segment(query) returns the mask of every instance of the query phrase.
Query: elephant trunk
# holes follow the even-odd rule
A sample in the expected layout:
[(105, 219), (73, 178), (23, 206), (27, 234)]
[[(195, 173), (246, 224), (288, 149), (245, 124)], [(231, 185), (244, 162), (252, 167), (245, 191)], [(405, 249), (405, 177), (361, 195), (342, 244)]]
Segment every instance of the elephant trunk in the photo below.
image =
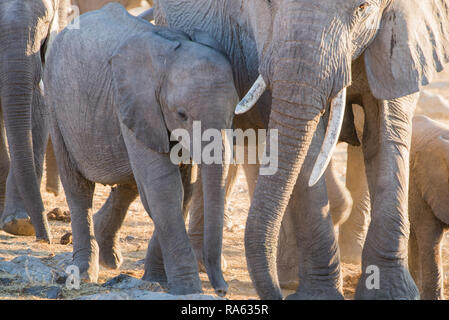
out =
[[(330, 98), (344, 96), (344, 89), (349, 83), (349, 74), (350, 59), (344, 59), (344, 37), (342, 48), (332, 48), (326, 39), (340, 36), (343, 31), (336, 20), (329, 30), (325, 26), (326, 21), (325, 12), (321, 17), (309, 16), (316, 13), (288, 7), (284, 15), (279, 14), (283, 22), (278, 25), (287, 26), (287, 30), (273, 31), (278, 36), (273, 40), (276, 56), (272, 58), (273, 64), (266, 65), (268, 58), (262, 59), (262, 72), (270, 79), (273, 99), (269, 123), (270, 135), (277, 129), (278, 135), (278, 171), (272, 176), (259, 175), (247, 221), (245, 233), (245, 244), (248, 269), (257, 292), (261, 299), (281, 299), (282, 295), (279, 287), (276, 266), (277, 246), (281, 222), (299, 174), (304, 169), (308, 178), (313, 168), (302, 168), (307, 153), (321, 116), (326, 109)], [(321, 167), (326, 168), (328, 155), (322, 152), (318, 158), (322, 163)], [(311, 180), (312, 184), (322, 176), (316, 166)], [(309, 21), (315, 24), (299, 25), (301, 21)], [(329, 140), (326, 136), (325, 142), (335, 143), (335, 137)], [(326, 147), (321, 150), (327, 149), (327, 154), (333, 149)], [(332, 103), (341, 107), (343, 98), (339, 103)], [(337, 112), (340, 118), (341, 112)], [(291, 2), (291, 6), (296, 4)]]
[(217, 294), (220, 296), (226, 295), (228, 287), (223, 276), (221, 266), (221, 259), (225, 202), (225, 185), (228, 166), (223, 164), (202, 164), (201, 168), (202, 184), (204, 200), (204, 233), (203, 254), (204, 262), (209, 279)]
[[(317, 104), (313, 108), (309, 105), (301, 105), (289, 100), (275, 98), (278, 87), (274, 84), (273, 91), (273, 102), (269, 127), (271, 135), (272, 130), (278, 130), (278, 171), (272, 176), (259, 175), (246, 225), (245, 236), (245, 247), (249, 273), (261, 299), (281, 299), (282, 295), (278, 283), (276, 265), (277, 245), (280, 227), (286, 208), (309, 147), (316, 128), (320, 119), (321, 105)], [(302, 110), (302, 117), (294, 116), (298, 109)], [(303, 94), (308, 95), (312, 93), (306, 93), (306, 88)]]
[(44, 213), (44, 208), (40, 192), (40, 188), (36, 172), (33, 150), (32, 133), (32, 108), (33, 94), (37, 87), (40, 76), (40, 55), (34, 44), (29, 43), (34, 40), (34, 29), (26, 26), (17, 26), (6, 23), (0, 25), (0, 51), (3, 55), (0, 67), (1, 102), (11, 160), (11, 167), (19, 193), (24, 202), (25, 208), (30, 216), (34, 227), (37, 239), (50, 241), (50, 235), (48, 223)]

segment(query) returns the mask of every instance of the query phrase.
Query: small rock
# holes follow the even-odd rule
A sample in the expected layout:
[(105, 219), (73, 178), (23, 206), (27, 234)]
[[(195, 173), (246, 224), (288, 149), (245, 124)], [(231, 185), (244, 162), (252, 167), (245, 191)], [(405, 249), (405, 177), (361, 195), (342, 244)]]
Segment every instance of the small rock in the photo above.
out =
[(7, 286), (12, 284), (13, 283), (13, 279), (9, 278), (0, 278), (0, 285), (3, 286)]
[(30, 256), (18, 256), (12, 260), (4, 262), (0, 262), (0, 270), (11, 275), (18, 276), (21, 281), (32, 283), (38, 283), (42, 284), (47, 283), (51, 283), (54, 279), (52, 270), (47, 266), (42, 263), (40, 259)]
[(158, 292), (163, 291), (159, 283), (146, 281), (132, 277), (126, 274), (121, 274), (111, 279), (102, 285), (104, 287), (108, 287), (118, 289), (137, 289), (146, 290), (154, 292)]
[(27, 295), (38, 296), (43, 298), (52, 299), (57, 299), (62, 297), (62, 289), (58, 286), (52, 286), (48, 287), (44, 286), (35, 286), (28, 288), (24, 288), (23, 293)]
[(64, 245), (72, 244), (72, 233), (70, 232), (68, 233), (67, 233), (61, 237), (60, 242), (63, 246)]

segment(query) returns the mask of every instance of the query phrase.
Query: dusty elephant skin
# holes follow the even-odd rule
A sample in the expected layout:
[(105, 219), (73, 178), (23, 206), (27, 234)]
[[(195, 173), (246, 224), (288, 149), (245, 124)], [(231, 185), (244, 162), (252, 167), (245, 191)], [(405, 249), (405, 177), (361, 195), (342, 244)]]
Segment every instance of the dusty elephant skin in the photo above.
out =
[[(155, 231), (149, 245), (145, 268), (144, 280), (167, 282), (170, 293), (181, 294), (201, 292), (201, 285), (193, 252), (187, 236), (182, 215), (183, 191), (179, 166), (171, 162), (168, 132), (184, 127), (192, 136), (192, 123), (196, 120), (201, 121), (203, 130), (230, 128), (235, 107), (238, 100), (229, 63), (221, 53), (210, 47), (192, 41), (185, 34), (154, 26), (146, 21), (132, 16), (119, 4), (110, 4), (99, 10), (85, 14), (80, 19), (84, 26), (79, 30), (65, 29), (55, 40), (44, 75), (47, 102), (50, 107), (51, 133), (58, 165), (71, 214), (75, 263), (86, 280), (96, 281), (98, 276), (98, 261), (108, 267), (118, 267), (122, 261), (116, 239), (107, 237), (122, 223), (129, 205), (139, 194), (143, 204), (155, 224)], [(206, 265), (210, 281), (218, 294), (223, 295), (228, 290), (221, 271), (221, 241), (223, 226), (225, 165), (203, 164), (201, 168), (203, 179), (203, 189), (207, 190), (204, 200), (208, 242)], [(92, 199), (95, 183), (118, 184), (102, 208), (92, 219)]]
[(42, 74), (43, 64), (53, 36), (65, 25), (68, 4), (66, 0), (42, 1), (5, 0), (0, 3), (0, 44), (1, 48), (0, 63), (0, 95), (3, 118), (1, 122), (1, 132), (5, 127), (11, 159), (11, 169), (7, 178), (9, 163), (5, 145), (5, 138), (2, 132), (0, 147), (1, 160), (0, 193), (0, 206), (3, 211), (1, 222), (2, 227), (5, 231), (13, 234), (28, 235), (35, 233), (37, 239), (46, 241), (50, 241), (50, 231), (44, 213), (44, 209), (39, 187), (42, 174), (43, 158), (47, 141), (48, 133), (42, 94), (39, 84)]
[[(416, 92), (431, 80), (434, 73), (441, 70), (448, 57), (448, 7), (442, 0), (423, 1), (413, 0), (346, 1), (308, 0), (293, 1), (285, 0), (264, 1), (248, 0), (211, 1), (203, 0), (157, 0), (155, 4), (156, 23), (169, 25), (190, 33), (197, 28), (210, 32), (221, 44), (230, 58), (234, 69), (236, 85), (241, 98), (260, 74), (271, 94), (271, 99), (265, 95), (262, 102), (247, 117), (260, 115), (260, 119), (269, 119), (268, 127), (279, 131), (279, 169), (274, 176), (258, 176), (247, 224), (245, 244), (249, 272), (259, 296), (264, 299), (282, 299), (278, 283), (276, 268), (276, 248), (281, 221), (291, 196), (303, 192), (306, 209), (296, 217), (296, 232), (305, 250), (299, 261), (304, 275), (295, 295), (290, 298), (341, 298), (341, 276), (337, 242), (332, 231), (332, 223), (328, 210), (324, 179), (320, 179), (311, 189), (306, 187), (325, 135), (325, 120), (320, 115), (328, 109), (330, 100), (347, 87), (348, 101), (362, 105), (366, 114), (366, 133), (362, 141), (372, 199), (372, 217), (363, 251), (362, 264), (363, 271), (372, 264), (379, 267), (381, 277), (379, 290), (368, 290), (365, 286), (367, 274), (362, 274), (356, 296), (361, 299), (415, 299), (419, 297), (417, 288), (407, 269), (408, 216), (407, 209), (408, 170), (412, 115), (416, 102)], [(316, 207), (309, 210), (308, 203)]]

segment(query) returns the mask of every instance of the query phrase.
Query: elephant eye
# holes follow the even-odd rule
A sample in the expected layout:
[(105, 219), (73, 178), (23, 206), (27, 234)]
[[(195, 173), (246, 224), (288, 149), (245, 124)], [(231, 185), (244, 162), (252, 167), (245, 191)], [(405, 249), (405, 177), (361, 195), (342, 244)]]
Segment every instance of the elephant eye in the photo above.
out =
[(361, 12), (368, 8), (370, 5), (368, 2), (366, 2), (362, 3), (360, 6), (359, 4), (358, 11)]
[(186, 121), (188, 118), (186, 111), (183, 109), (179, 109), (178, 108), (177, 113), (179, 117), (180, 118), (184, 121)]

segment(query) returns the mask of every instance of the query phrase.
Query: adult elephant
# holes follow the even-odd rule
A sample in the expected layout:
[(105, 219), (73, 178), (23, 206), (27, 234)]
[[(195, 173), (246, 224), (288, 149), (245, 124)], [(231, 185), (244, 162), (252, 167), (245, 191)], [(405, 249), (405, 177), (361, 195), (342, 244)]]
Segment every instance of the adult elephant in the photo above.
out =
[[(6, 198), (1, 223), (4, 230), (11, 233), (18, 234), (33, 227), (38, 240), (50, 241), (50, 231), (44, 212), (44, 208), (40, 192), (40, 181), (42, 174), (43, 155), (48, 137), (48, 130), (44, 116), (45, 112), (40, 82), (47, 49), (51, 45), (52, 38), (65, 24), (68, 3), (64, 0), (5, 0), (0, 3), (0, 83), (1, 108), (3, 116), (2, 126), (6, 129), (6, 133), (11, 159), (11, 166), (6, 183)], [(2, 134), (2, 154), (6, 154), (6, 144)], [(5, 158), (1, 165), (7, 167)], [(32, 227), (29, 220), (28, 214), (31, 218)], [(5, 185), (3, 178), (1, 185)]]
[[(249, 87), (247, 83), (259, 78), (248, 97), (256, 97), (261, 88), (268, 88), (271, 94), (271, 112), (267, 113), (265, 108), (270, 102), (260, 103), (257, 113), (269, 117), (268, 128), (279, 131), (279, 167), (276, 173), (270, 176), (259, 175), (247, 221), (245, 244), (249, 272), (259, 296), (265, 299), (278, 299), (282, 297), (278, 282), (276, 268), (276, 247), (281, 221), (291, 195), (301, 193), (316, 207), (297, 214), (297, 233), (304, 249), (300, 259), (303, 274), (300, 285), (292, 298), (341, 298), (341, 276), (337, 245), (328, 211), (324, 181), (321, 177), (339, 133), (346, 95), (352, 101), (362, 100), (367, 120), (363, 140), (365, 164), (372, 198), (372, 218), (364, 248), (362, 269), (374, 264), (380, 271), (380, 288), (370, 291), (365, 285), (368, 274), (363, 273), (358, 285), (356, 298), (419, 298), (418, 291), (407, 269), (408, 218), (407, 213), (408, 166), (411, 120), (416, 102), (417, 93), (448, 60), (449, 50), (448, 6), (441, 0), (422, 1), (416, 0), (380, 0), (376, 1), (278, 0), (267, 1), (245, 0), (212, 1), (204, 0), (155, 0), (156, 23), (164, 23), (191, 33), (198, 27), (214, 35), (225, 49), (234, 66), (236, 86), (241, 92)], [(325, 124), (330, 104), (332, 107), (327, 131)], [(242, 107), (250, 107), (252, 100)]]
[[(113, 2), (117, 2), (121, 4), (128, 10), (141, 6), (142, 0), (86, 0), (71, 0), (71, 3), (79, 8), (79, 13), (81, 14), (85, 13), (89, 11), (97, 10), (101, 8), (108, 3)], [(151, 6), (153, 5), (153, 1), (151, 0), (144, 0)]]

